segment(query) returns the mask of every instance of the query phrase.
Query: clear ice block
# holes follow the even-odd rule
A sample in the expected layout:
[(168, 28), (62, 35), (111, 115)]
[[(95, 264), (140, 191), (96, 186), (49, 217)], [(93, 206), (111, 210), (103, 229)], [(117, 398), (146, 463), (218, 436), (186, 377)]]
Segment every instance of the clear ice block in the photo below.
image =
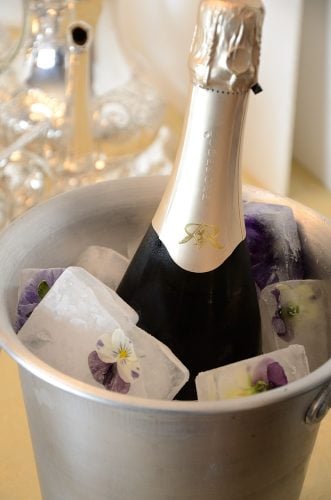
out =
[[(96, 386), (103, 387), (104, 377), (108, 377), (107, 382), (108, 388), (133, 395), (159, 399), (172, 399), (188, 379), (189, 375), (188, 371), (169, 349), (150, 335), (135, 326), (139, 316), (116, 293), (83, 269), (71, 267), (65, 270), (32, 313), (18, 334), (22, 342), (37, 356), (50, 365), (66, 374)], [(122, 385), (128, 383), (128, 379), (119, 381), (117, 374), (121, 375), (118, 364), (129, 350), (133, 352), (129, 360), (132, 364), (137, 380), (128, 387)], [(101, 344), (105, 350), (108, 345), (116, 346), (101, 357), (97, 357)]]
[(85, 269), (94, 276), (111, 288), (115, 291), (119, 284), (129, 264), (129, 260), (124, 256), (120, 254), (113, 249), (101, 246), (93, 245), (85, 249), (75, 262), (75, 266), (81, 267)]
[(255, 202), (248, 202), (244, 204), (244, 214), (247, 236), (247, 241), (250, 254), (253, 274), (256, 283), (259, 289), (263, 289), (266, 286), (273, 283), (293, 279), (302, 279), (304, 276), (304, 269), (301, 245), (296, 221), (291, 208), (284, 205), (271, 204)]
[(327, 361), (330, 355), (330, 348), (328, 340), (328, 332), (331, 327), (331, 287), (329, 282), (321, 280), (292, 280), (267, 286), (261, 293), (260, 300), (260, 306), (262, 325), (262, 343), (263, 353), (286, 347), (292, 344), (300, 344), (305, 347), (310, 367), (312, 371)]
[(231, 364), (217, 368), (204, 372), (199, 373), (195, 380), (198, 397), (198, 400), (219, 400), (230, 399), (257, 394), (274, 388), (283, 386), (304, 376), (309, 374), (309, 367), (304, 347), (300, 345), (291, 345), (290, 347)]

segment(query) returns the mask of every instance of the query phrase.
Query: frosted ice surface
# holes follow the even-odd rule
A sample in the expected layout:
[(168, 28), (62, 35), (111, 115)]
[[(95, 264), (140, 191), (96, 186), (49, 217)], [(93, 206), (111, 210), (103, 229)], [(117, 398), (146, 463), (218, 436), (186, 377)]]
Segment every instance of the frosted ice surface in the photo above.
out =
[(328, 360), (330, 356), (330, 348), (327, 334), (331, 331), (331, 288), (329, 282), (321, 280), (291, 280), (266, 287), (261, 293), (260, 300), (260, 305), (262, 325), (262, 336), (263, 352), (266, 352), (286, 347), (292, 344), (304, 344), (311, 369), (315, 369)]
[(172, 400), (189, 378), (189, 371), (172, 352), (169, 348), (154, 337), (136, 326), (132, 326), (131, 330), (126, 333), (133, 342), (136, 352), (140, 358), (142, 373), (145, 374), (144, 381), (146, 392), (149, 398)]
[(172, 398), (188, 379), (188, 371), (166, 347), (155, 339), (135, 326), (138, 317), (134, 310), (128, 305), (113, 291), (82, 268), (71, 267), (66, 269), (33, 312), (18, 334), (21, 340), (34, 354), (53, 367), (72, 377), (99, 387), (104, 387), (94, 380), (88, 365), (88, 357), (95, 349), (98, 339), (106, 333), (112, 333), (119, 327), (133, 343), (134, 349), (140, 360), (141, 374), (138, 381), (131, 385), (129, 394), (154, 398)]
[(113, 249), (101, 246), (94, 245), (86, 248), (80, 255), (74, 265), (85, 269), (101, 281), (114, 290), (117, 288), (128, 266), (129, 261), (126, 257), (120, 254)]
[[(199, 373), (195, 380), (198, 396), (198, 400), (218, 400), (229, 399), (256, 394), (264, 390), (268, 390), (266, 385), (272, 385), (270, 388), (280, 387), (298, 379), (309, 373), (309, 367), (304, 347), (300, 345), (292, 345), (290, 347), (272, 352), (204, 372)], [(284, 374), (287, 380), (283, 380), (279, 373), (279, 370)], [(276, 374), (271, 372), (276, 369)]]
[(261, 289), (271, 283), (293, 279), (302, 279), (304, 271), (303, 265), (301, 245), (296, 221), (291, 208), (284, 205), (270, 204), (255, 202), (249, 202), (244, 204), (244, 213), (247, 236), (247, 241), (250, 253), (253, 273), (256, 284)]

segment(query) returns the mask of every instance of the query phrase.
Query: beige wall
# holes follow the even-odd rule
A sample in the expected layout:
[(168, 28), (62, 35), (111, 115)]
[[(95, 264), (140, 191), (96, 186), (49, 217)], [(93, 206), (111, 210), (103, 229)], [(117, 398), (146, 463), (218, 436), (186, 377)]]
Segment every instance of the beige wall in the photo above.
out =
[(294, 156), (297, 161), (308, 169), (323, 182), (331, 190), (331, 0), (305, 0), (302, 30), (302, 37), (300, 57), (300, 67), (294, 142)]

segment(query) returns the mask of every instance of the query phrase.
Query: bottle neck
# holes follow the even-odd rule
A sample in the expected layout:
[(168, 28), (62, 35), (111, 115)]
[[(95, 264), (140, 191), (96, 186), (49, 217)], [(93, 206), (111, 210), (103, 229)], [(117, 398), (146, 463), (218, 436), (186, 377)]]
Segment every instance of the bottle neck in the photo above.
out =
[(242, 211), (240, 164), (240, 147), (243, 124), (248, 93), (230, 93), (193, 86), (182, 139), (179, 149), (174, 170), (167, 188), (152, 222), (154, 228), (173, 259), (183, 269), (194, 272), (206, 272), (217, 268), (226, 260), (236, 247), (246, 237)]

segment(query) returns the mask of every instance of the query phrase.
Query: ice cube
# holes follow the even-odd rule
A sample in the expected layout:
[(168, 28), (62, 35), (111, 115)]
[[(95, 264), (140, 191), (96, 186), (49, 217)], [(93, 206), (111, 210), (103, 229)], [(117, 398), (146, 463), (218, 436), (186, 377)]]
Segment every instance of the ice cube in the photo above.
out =
[(262, 327), (262, 337), (263, 353), (295, 344), (304, 345), (311, 369), (314, 370), (328, 360), (330, 351), (328, 343), (328, 333), (331, 326), (330, 310), (331, 306), (331, 296), (330, 283), (322, 280), (292, 280), (267, 286), (261, 293), (260, 304)]
[[(97, 339), (104, 334), (119, 329), (126, 330), (137, 321), (138, 317), (134, 310), (123, 301), (116, 293), (83, 269), (70, 267), (66, 269), (28, 319), (18, 335), (24, 344), (33, 352), (45, 362), (67, 374), (86, 382), (97, 385), (90, 371), (88, 364), (88, 356), (94, 350)], [(132, 386), (144, 396), (145, 393), (138, 382)]]
[(199, 373), (195, 380), (198, 397), (198, 400), (218, 400), (229, 399), (257, 394), (274, 388), (283, 386), (304, 376), (309, 373), (309, 367), (304, 347), (300, 345), (292, 345), (290, 347), (224, 366), (204, 372)]
[[(169, 349), (150, 335), (135, 326), (139, 316), (116, 293), (83, 269), (70, 267), (66, 269), (28, 319), (18, 335), (23, 343), (37, 356), (50, 365), (66, 374), (88, 383), (98, 386), (102, 383), (110, 388), (133, 395), (162, 399), (172, 399), (188, 379), (188, 371)], [(133, 364), (127, 378), (123, 379), (117, 362), (112, 357), (117, 348), (118, 363), (125, 358), (124, 354), (132, 350), (133, 354), (130, 359)], [(127, 384), (133, 378), (138, 378), (128, 389)], [(102, 350), (108, 346), (116, 346), (102, 354)], [(127, 350), (123, 350), (127, 346)]]
[(128, 334), (134, 345), (137, 354), (140, 360), (142, 373), (144, 374), (144, 381), (147, 397), (157, 399), (173, 399), (179, 391), (189, 379), (189, 371), (164, 343), (162, 343), (154, 337), (136, 326), (132, 326)]
[(304, 278), (304, 270), (301, 245), (296, 222), (291, 208), (284, 205), (270, 204), (255, 202), (249, 202), (244, 204), (244, 213), (247, 236), (247, 241), (250, 254), (253, 274), (256, 283), (259, 289), (263, 289), (267, 285), (280, 281), (299, 279)]
[[(124, 332), (118, 332), (119, 337), (124, 336), (124, 340), (117, 344), (112, 341), (109, 335), (104, 335), (97, 340), (96, 348), (89, 357), (90, 368), (95, 378), (107, 388), (113, 389), (113, 385), (118, 383), (118, 378), (121, 385), (132, 382), (132, 378), (141, 377), (145, 393), (137, 392), (137, 384), (132, 389), (124, 386), (120, 392), (127, 392), (131, 394), (144, 395), (149, 398), (171, 400), (189, 379), (189, 372), (186, 368), (176, 357), (169, 348), (155, 338), (133, 324), (126, 332), (127, 337), (126, 341)], [(105, 373), (109, 369), (114, 370), (108, 365), (114, 362), (114, 352), (119, 352), (120, 350), (126, 359), (124, 366), (117, 362), (118, 373), (111, 373), (110, 382)]]
[(128, 266), (129, 260), (124, 256), (120, 254), (113, 249), (101, 246), (94, 245), (86, 248), (80, 255), (74, 265), (85, 269), (94, 276), (111, 288), (115, 291), (119, 284)]

